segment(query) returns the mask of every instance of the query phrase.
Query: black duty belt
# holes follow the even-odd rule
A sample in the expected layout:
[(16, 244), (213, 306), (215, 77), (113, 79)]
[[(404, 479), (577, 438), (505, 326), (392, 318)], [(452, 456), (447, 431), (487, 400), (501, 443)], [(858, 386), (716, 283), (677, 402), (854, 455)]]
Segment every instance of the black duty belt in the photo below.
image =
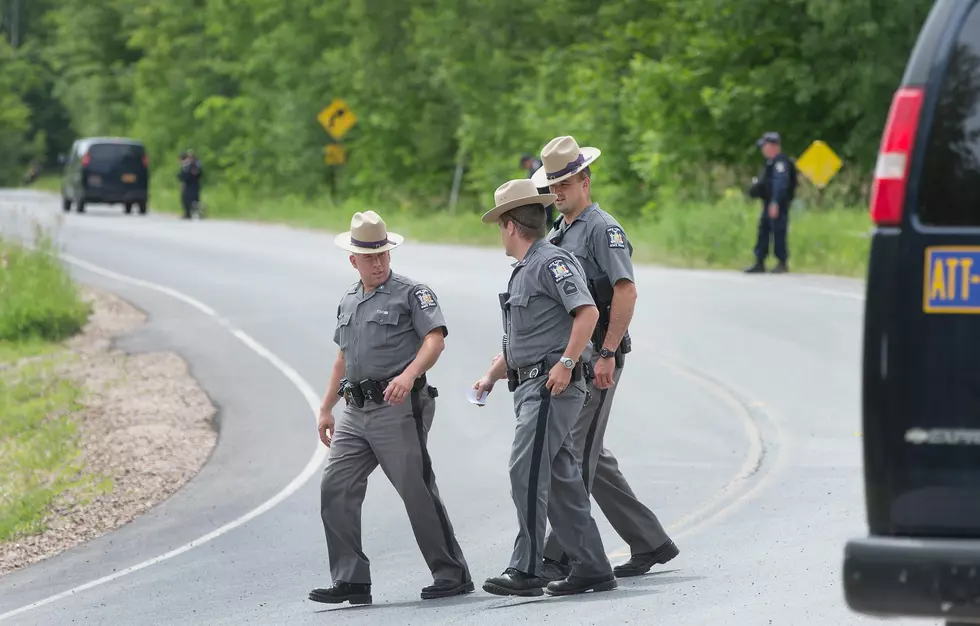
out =
[[(550, 373), (550, 368), (546, 359), (539, 363), (515, 369), (508, 368), (508, 384), (509, 390), (513, 392), (519, 386), (528, 381)], [(591, 375), (591, 366), (583, 362), (579, 362), (571, 369), (571, 381), (579, 381), (583, 376), (587, 377)]]
[[(378, 404), (384, 403), (384, 393), (387, 387), (395, 377), (382, 380), (365, 379), (359, 382), (352, 382), (346, 379), (341, 381), (339, 393), (345, 400), (347, 404), (360, 408), (367, 402), (372, 402)], [(427, 379), (425, 373), (415, 380), (412, 391), (419, 391), (427, 385)], [(431, 388), (433, 393), (435, 398), (435, 389)]]

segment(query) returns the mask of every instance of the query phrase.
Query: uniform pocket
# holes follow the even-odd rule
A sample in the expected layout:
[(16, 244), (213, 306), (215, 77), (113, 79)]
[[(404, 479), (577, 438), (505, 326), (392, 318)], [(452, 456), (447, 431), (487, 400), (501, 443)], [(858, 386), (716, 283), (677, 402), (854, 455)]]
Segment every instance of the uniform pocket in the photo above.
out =
[(371, 349), (383, 347), (394, 339), (397, 327), (401, 317), (401, 313), (396, 310), (379, 310), (370, 314), (367, 318), (366, 330), (368, 335), (366, 339)]
[(519, 336), (526, 335), (531, 329), (534, 321), (528, 309), (530, 297), (528, 294), (511, 294), (507, 301), (509, 306), (512, 323), (512, 329), (515, 335)]
[(346, 350), (349, 346), (351, 334), (353, 329), (351, 324), (352, 314), (350, 313), (341, 313), (338, 317), (337, 323), (339, 332), (339, 345), (342, 350)]

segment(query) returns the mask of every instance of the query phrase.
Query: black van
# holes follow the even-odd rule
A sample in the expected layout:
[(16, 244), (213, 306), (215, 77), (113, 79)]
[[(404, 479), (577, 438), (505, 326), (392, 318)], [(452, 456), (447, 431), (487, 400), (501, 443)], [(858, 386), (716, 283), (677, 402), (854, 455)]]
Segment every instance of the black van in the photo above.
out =
[(131, 213), (134, 203), (142, 215), (147, 213), (149, 177), (149, 166), (147, 154), (142, 143), (134, 139), (107, 137), (81, 138), (74, 143), (64, 169), (61, 184), (64, 211), (69, 212), (73, 203), (81, 214), (87, 204), (123, 204), (126, 213)]
[(880, 145), (870, 209), (875, 226), (869, 257), (864, 324), (862, 399), (864, 473), (868, 537), (848, 541), (843, 558), (844, 599), (852, 610), (872, 615), (934, 617), (951, 624), (980, 619), (980, 2), (976, 0), (936, 0), (922, 28), (893, 101)]

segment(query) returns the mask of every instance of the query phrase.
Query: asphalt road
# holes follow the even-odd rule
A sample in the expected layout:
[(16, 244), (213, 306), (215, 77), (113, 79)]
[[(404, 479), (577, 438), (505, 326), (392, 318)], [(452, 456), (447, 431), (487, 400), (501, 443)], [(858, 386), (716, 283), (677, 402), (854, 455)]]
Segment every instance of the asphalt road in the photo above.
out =
[[(606, 441), (638, 495), (656, 511), (681, 549), (680, 557), (640, 579), (627, 579), (613, 592), (565, 598), (508, 599), (485, 594), (478, 584), (506, 567), (517, 525), (506, 476), (513, 417), (507, 386), (499, 386), (483, 410), (468, 404), (464, 391), (483, 373), (500, 342), (498, 295), (505, 287), (511, 261), (499, 250), (408, 243), (393, 253), (393, 269), (428, 282), (440, 297), (450, 328), (446, 351), (430, 377), (441, 391), (430, 446), (437, 482), (478, 586), (476, 593), (448, 600), (420, 601), (419, 589), (430, 582), (400, 501), (380, 470), (371, 477), (362, 517), (366, 552), (372, 563), (374, 606), (332, 607), (307, 601), (309, 588), (330, 585), (317, 488), (325, 450), (316, 437), (314, 408), (325, 386), (336, 347), (332, 342), (336, 304), (357, 276), (328, 234), (274, 226), (210, 221), (185, 223), (168, 216), (124, 216), (118, 207), (91, 207), (86, 215), (62, 215), (58, 197), (30, 190), (0, 193), (0, 229), (26, 236), (37, 222), (52, 232), (78, 281), (112, 290), (150, 314), (149, 324), (118, 342), (127, 351), (177, 349), (221, 411), (218, 448), (201, 473), (178, 493), (133, 522), (85, 545), (0, 579), (0, 624), (350, 624), (633, 623), (775, 625), (871, 624), (845, 608), (840, 581), (843, 543), (865, 532), (860, 458), (859, 367), (863, 290), (859, 281), (805, 276), (757, 276), (638, 267), (639, 298), (633, 325), (634, 349), (623, 377)], [(592, 508), (614, 563), (626, 560), (628, 551), (596, 507)]]

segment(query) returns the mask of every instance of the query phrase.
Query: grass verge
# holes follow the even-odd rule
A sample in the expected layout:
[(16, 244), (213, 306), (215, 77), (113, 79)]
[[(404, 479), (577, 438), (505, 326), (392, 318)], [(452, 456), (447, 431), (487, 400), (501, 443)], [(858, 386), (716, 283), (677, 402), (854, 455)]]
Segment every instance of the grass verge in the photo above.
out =
[[(445, 210), (445, 199), (436, 199), (429, 206), (393, 199), (373, 204), (355, 198), (335, 203), (326, 198), (309, 198), (286, 194), (270, 197), (242, 192), (236, 195), (225, 185), (204, 186), (202, 196), (208, 217), (279, 223), (334, 232), (346, 230), (355, 211), (374, 209), (382, 215), (391, 229), (415, 241), (472, 245), (498, 245), (499, 237), (496, 227), (481, 224), (480, 216), (488, 207), (478, 207), (463, 200), (455, 214)], [(638, 219), (621, 219), (633, 243), (636, 261), (679, 267), (726, 269), (738, 269), (751, 263), (760, 208), (758, 203), (733, 193), (724, 201), (714, 204), (665, 204), (650, 216)], [(816, 273), (861, 277), (865, 275), (871, 223), (864, 207), (806, 207), (798, 201), (791, 212), (788, 242), (791, 269), (798, 273)], [(176, 214), (181, 211), (177, 187), (158, 177), (151, 187), (151, 206), (153, 211)], [(43, 178), (36, 185), (41, 189), (58, 189), (57, 181)], [(601, 205), (615, 213), (615, 207), (604, 206), (600, 192), (596, 196)]]
[(23, 535), (43, 532), (46, 515), (57, 498), (71, 490), (76, 498), (85, 498), (90, 493), (110, 488), (103, 480), (86, 474), (79, 461), (78, 426), (74, 418), (80, 391), (74, 384), (56, 376), (57, 361), (66, 356), (62, 342), (82, 329), (90, 313), (88, 305), (81, 300), (73, 282), (50, 253), (50, 244), (45, 241), (34, 251), (0, 239), (0, 541), (7, 541)]

